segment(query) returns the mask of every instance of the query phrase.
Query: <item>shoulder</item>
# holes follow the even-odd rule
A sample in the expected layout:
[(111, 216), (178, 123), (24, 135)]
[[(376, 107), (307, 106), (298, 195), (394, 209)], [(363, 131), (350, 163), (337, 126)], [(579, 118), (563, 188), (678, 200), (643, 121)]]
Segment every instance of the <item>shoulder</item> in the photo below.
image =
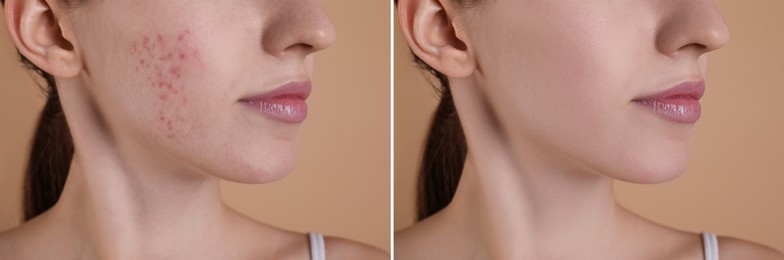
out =
[[(389, 254), (379, 249), (366, 244), (338, 237), (328, 236), (324, 236), (324, 243), (326, 259), (344, 259), (348, 260), (355, 259), (369, 260), (380, 259), (389, 259)], [(277, 259), (309, 259), (310, 253), (310, 242), (307, 233), (303, 233), (288, 231), (284, 231), (283, 241), (278, 246), (277, 254), (272, 258)]]
[(305, 234), (284, 229), (269, 225), (258, 221), (245, 215), (230, 209), (230, 216), (232, 219), (227, 227), (228, 233), (226, 240), (233, 242), (229, 243), (231, 250), (235, 252), (236, 256), (231, 258), (242, 259), (307, 259), (309, 256), (308, 240)]
[[(234, 229), (241, 239), (237, 240), (241, 248), (253, 248), (252, 252), (242, 259), (310, 259), (310, 242), (307, 233), (288, 230), (282, 228), (271, 226), (241, 214), (235, 213), (239, 220)], [(381, 250), (368, 245), (341, 238), (329, 236), (325, 236), (324, 241), (327, 259), (389, 259), (389, 255)], [(266, 241), (259, 245), (258, 241)]]
[(325, 239), (325, 248), (327, 259), (389, 259), (390, 255), (382, 250), (369, 245), (346, 239), (337, 237), (327, 236)]
[(8, 230), (0, 232), (0, 259), (11, 259), (18, 258), (18, 252), (14, 249), (20, 247), (16, 246), (18, 240), (14, 234), (14, 229), (10, 229), (12, 230)]
[(784, 254), (770, 247), (749, 241), (731, 237), (718, 236), (719, 254), (722, 259), (730, 260), (737, 259), (780, 259), (784, 260)]
[(490, 256), (476, 254), (480, 251), (476, 247), (480, 238), (476, 237), (465, 228), (454, 228), (457, 226), (463, 226), (467, 225), (466, 220), (461, 218), (458, 214), (451, 213), (454, 208), (448, 207), (430, 216), (415, 222), (410, 226), (400, 229), (395, 232), (395, 245), (394, 249), (396, 259), (485, 259)]
[(439, 219), (441, 215), (437, 214), (415, 223), (409, 227), (396, 231), (394, 236), (395, 246), (395, 259), (453, 259), (459, 257), (466, 258), (464, 252), (471, 247), (470, 241), (466, 244), (461, 240), (469, 237), (465, 233), (461, 233), (460, 229), (448, 228), (454, 225)]
[[(29, 258), (35, 255), (40, 256), (42, 253), (38, 250), (33, 250), (30, 245), (32, 241), (36, 241), (36, 239), (31, 232), (31, 228), (29, 224), (23, 224), (13, 228), (0, 232), (0, 259), (24, 259)], [(53, 242), (51, 241), (41, 241), (43, 242)], [(37, 239), (40, 241), (43, 239)]]
[[(419, 251), (424, 248), (423, 244), (425, 239), (429, 233), (421, 231), (423, 225), (418, 223), (401, 230), (395, 232), (394, 240), (395, 246), (395, 255), (400, 259), (419, 259), (415, 253)], [(418, 247), (420, 250), (416, 250)]]
[[(419, 252), (426, 246), (414, 246), (421, 243), (416, 242), (420, 236), (417, 235), (417, 228), (413, 227), (408, 227), (408, 228), (401, 230), (395, 232), (394, 241), (395, 247), (394, 247), (396, 259), (422, 259), (421, 255), (417, 254)], [(421, 250), (416, 250), (418, 248)]]

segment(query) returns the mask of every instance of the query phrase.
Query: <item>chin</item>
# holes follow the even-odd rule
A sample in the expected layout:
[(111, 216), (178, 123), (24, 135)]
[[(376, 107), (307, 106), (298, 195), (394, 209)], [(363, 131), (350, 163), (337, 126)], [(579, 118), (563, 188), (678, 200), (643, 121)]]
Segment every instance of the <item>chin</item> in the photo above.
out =
[(293, 163), (277, 163), (274, 165), (251, 165), (249, 164), (232, 170), (228, 176), (220, 176), (220, 178), (229, 181), (247, 184), (262, 184), (277, 181), (284, 178), (289, 175), (293, 167)]
[(288, 176), (294, 166), (294, 162), (293, 158), (290, 160), (279, 160), (260, 162), (261, 161), (250, 162), (244, 167), (237, 169), (238, 174), (236, 179), (231, 181), (249, 184), (260, 184), (273, 182), (284, 178)]
[(281, 179), (289, 175), (294, 166), (295, 158), (295, 149), (281, 149), (274, 152), (251, 153), (254, 155), (238, 156), (234, 156), (230, 153), (226, 159), (226, 163), (220, 172), (224, 173), (219, 178), (229, 181), (248, 184), (260, 184), (273, 182)]
[(635, 165), (630, 165), (629, 169), (633, 169), (620, 176), (616, 176), (615, 178), (623, 181), (641, 184), (655, 184), (667, 182), (675, 179), (681, 176), (686, 170), (688, 163), (688, 154), (681, 155), (665, 154), (659, 157), (651, 156), (636, 161)]

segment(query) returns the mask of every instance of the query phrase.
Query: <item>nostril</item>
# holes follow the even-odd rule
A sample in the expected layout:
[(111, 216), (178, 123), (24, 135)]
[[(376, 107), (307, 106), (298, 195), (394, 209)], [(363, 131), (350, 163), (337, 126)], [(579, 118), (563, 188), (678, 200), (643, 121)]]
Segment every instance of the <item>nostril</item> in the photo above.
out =
[(708, 49), (707, 45), (706, 45), (699, 43), (693, 43), (683, 47), (682, 49), (685, 49), (692, 48), (696, 49), (700, 51), (707, 51)]
[(315, 51), (316, 49), (313, 45), (304, 43), (299, 43), (290, 46), (283, 51), (302, 51), (307, 53)]

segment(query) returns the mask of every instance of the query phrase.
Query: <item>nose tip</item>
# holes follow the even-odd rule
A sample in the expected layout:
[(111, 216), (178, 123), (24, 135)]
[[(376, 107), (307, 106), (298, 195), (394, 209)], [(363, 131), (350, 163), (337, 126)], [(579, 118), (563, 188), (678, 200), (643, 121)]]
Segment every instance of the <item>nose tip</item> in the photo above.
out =
[(307, 41), (314, 51), (320, 51), (325, 49), (333, 45), (336, 40), (336, 30), (330, 18), (326, 17), (325, 21), (321, 22), (322, 25), (313, 30), (312, 34), (311, 39)]
[(324, 9), (319, 2), (315, 1), (298, 2), (292, 1), (284, 1), (289, 4), (282, 4), (282, 8), (277, 10), (277, 14), (269, 22), (264, 30), (263, 41), (264, 49), (269, 53), (273, 55), (280, 55), (284, 53), (296, 52), (300, 52), (305, 55), (326, 49), (334, 43), (336, 39), (335, 27)]
[(705, 53), (717, 50), (721, 48), (727, 44), (729, 40), (729, 29), (718, 9), (713, 2), (709, 0), (703, 1), (679, 1), (671, 6), (670, 13), (666, 15), (663, 24), (658, 33), (657, 45), (661, 52), (667, 55), (673, 55), (678, 52), (685, 49), (693, 49), (700, 53)]
[(708, 2), (708, 5), (704, 6), (702, 14), (692, 14), (695, 20), (693, 22), (695, 27), (692, 33), (694, 43), (702, 46), (702, 52), (706, 53), (720, 49), (728, 43), (730, 34), (729, 29), (724, 19), (717, 8), (712, 2)]
[(705, 31), (705, 39), (703, 41), (707, 51), (712, 51), (717, 50), (725, 46), (729, 41), (730, 32), (728, 27), (721, 16), (717, 12), (718, 20), (715, 26), (710, 29)]

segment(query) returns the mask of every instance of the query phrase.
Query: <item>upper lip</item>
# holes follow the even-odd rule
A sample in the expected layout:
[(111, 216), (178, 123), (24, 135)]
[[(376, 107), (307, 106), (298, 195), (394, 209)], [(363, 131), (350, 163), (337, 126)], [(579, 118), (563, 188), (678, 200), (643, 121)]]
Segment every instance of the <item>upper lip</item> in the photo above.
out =
[(293, 98), (297, 98), (305, 100), (309, 97), (312, 88), (310, 81), (305, 80), (301, 81), (292, 81), (284, 84), (271, 90), (264, 92), (260, 94), (250, 95), (242, 98), (239, 102), (248, 102), (253, 101), (268, 100), (272, 99), (289, 97)]
[(662, 99), (681, 98), (689, 98), (693, 99), (698, 100), (703, 96), (705, 90), (705, 86), (704, 81), (700, 80), (694, 81), (687, 81), (683, 82), (663, 91), (650, 95), (639, 98), (634, 99), (633, 101), (641, 101)]

